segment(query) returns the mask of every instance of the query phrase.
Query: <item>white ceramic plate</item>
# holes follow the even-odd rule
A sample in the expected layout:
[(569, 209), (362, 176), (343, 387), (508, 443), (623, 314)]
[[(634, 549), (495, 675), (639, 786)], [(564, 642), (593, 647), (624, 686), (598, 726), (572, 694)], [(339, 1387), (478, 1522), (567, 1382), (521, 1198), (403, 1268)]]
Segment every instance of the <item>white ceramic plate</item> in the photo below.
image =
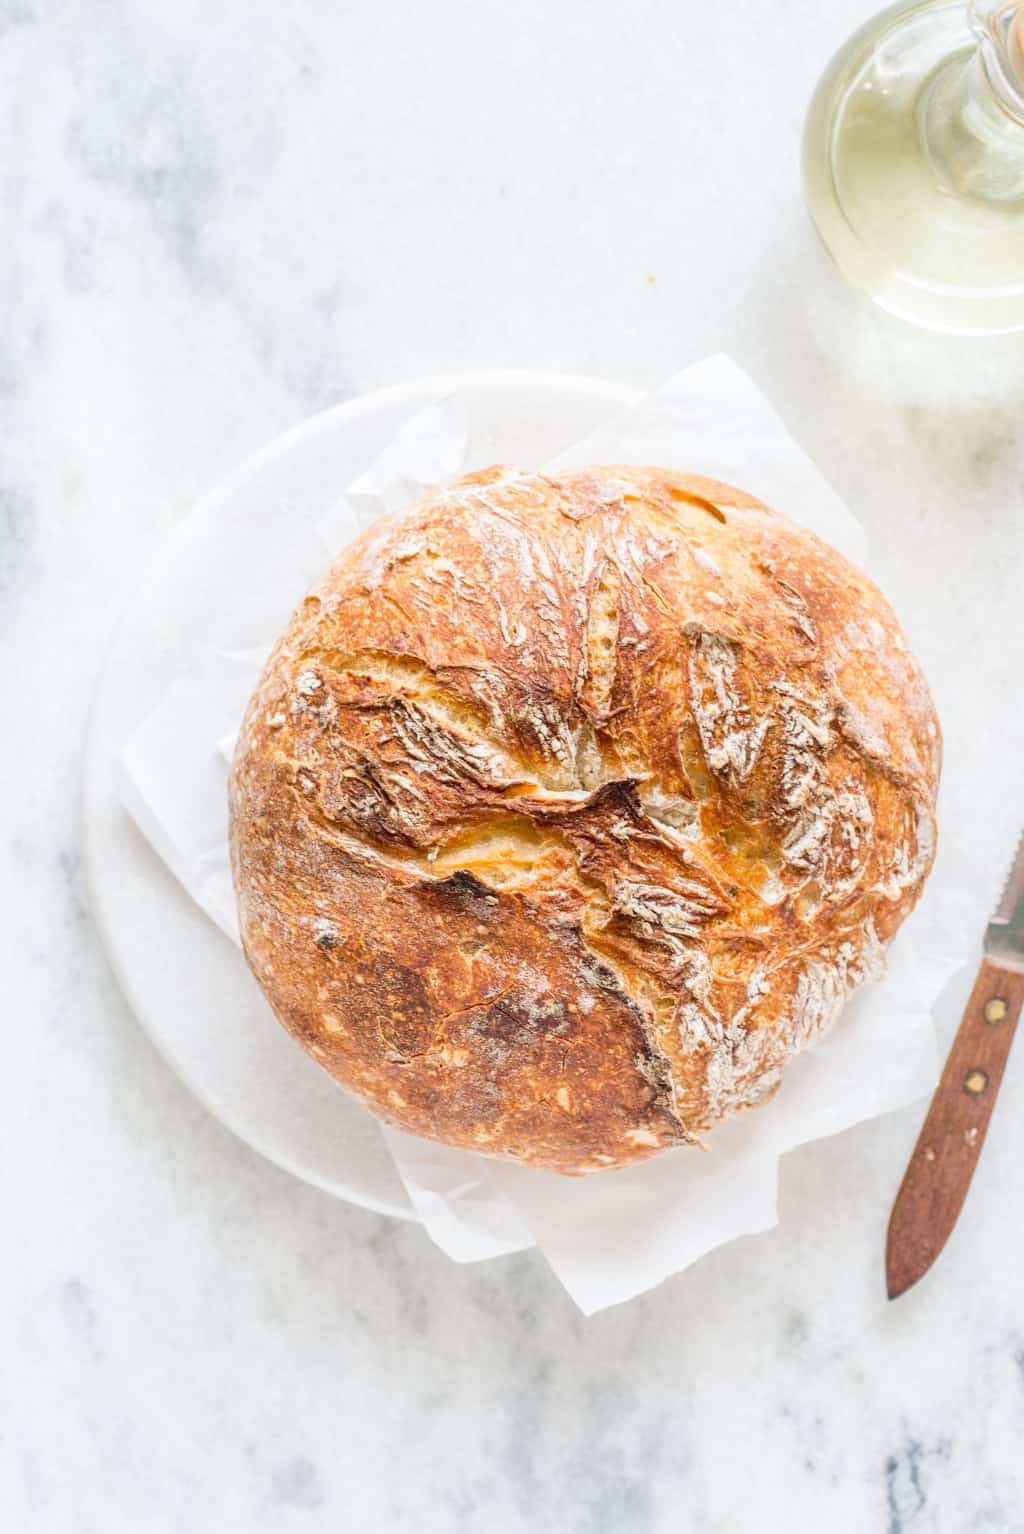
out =
[[(181, 636), (209, 625), (211, 593), (233, 566), (251, 523), (265, 518), (268, 508), (300, 504), (324, 513), (407, 418), (428, 401), (456, 392), (466, 401), (470, 427), (468, 469), (500, 461), (539, 466), (636, 398), (632, 390), (576, 376), (521, 373), (445, 375), (368, 395), (318, 415), (284, 436), (243, 466), (186, 519), (136, 592), (115, 634), (98, 686), (85, 761), (83, 833), (86, 871), (95, 918), (122, 987), (145, 1030), (194, 1094), (241, 1139), (290, 1172), (346, 1200), (399, 1218), (414, 1216), (373, 1117), (335, 1085), (277, 1024), (237, 950), (191, 900), (134, 825), (115, 794), (113, 766), (123, 746), (181, 668)], [(282, 621), (302, 593), (297, 589), (284, 606)]]

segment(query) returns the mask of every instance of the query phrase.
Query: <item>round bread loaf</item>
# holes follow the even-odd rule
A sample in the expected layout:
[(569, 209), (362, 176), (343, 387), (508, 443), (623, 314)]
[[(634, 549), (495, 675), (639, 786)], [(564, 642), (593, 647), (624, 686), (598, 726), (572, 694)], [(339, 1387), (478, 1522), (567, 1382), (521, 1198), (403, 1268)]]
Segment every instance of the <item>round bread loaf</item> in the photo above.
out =
[(853, 988), (883, 972), (884, 947), (915, 903), (932, 860), (941, 738), (927, 686), (885, 599), (863, 574), (816, 537), (731, 486), (665, 470), (607, 467), (550, 477), (499, 467), (475, 474), (370, 529), (342, 553), (297, 611), (269, 660), (244, 719), (231, 779), (232, 854), (245, 954), (277, 1017), (330, 1073), (382, 1117), (415, 1134), (569, 1173), (623, 1165), (698, 1136), (730, 1114), (772, 1095), (788, 1058), (833, 1025)]

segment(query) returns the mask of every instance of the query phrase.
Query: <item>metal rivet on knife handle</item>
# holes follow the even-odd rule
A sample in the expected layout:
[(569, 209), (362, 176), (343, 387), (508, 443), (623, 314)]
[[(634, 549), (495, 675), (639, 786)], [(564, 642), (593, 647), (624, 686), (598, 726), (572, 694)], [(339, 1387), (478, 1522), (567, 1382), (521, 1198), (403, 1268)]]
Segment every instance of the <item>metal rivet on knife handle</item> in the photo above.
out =
[(988, 1076), (983, 1070), (971, 1070), (964, 1079), (964, 1088), (967, 1093), (979, 1098), (986, 1090), (988, 1086)]
[(990, 1024), (999, 1024), (1007, 1019), (1008, 1009), (1006, 1001), (1001, 997), (994, 997), (985, 1004), (984, 1013), (985, 1021)]

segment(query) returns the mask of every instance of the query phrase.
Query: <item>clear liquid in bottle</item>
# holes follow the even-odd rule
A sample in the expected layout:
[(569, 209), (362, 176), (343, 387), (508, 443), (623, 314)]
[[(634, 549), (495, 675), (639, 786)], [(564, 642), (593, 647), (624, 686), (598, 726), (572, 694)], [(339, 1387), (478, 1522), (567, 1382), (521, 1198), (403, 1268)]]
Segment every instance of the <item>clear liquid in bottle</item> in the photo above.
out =
[(965, 4), (939, 0), (922, 0), (887, 10), (848, 40), (827, 69), (812, 100), (804, 132), (803, 167), (806, 199), (821, 238), (841, 271), (891, 313), (931, 329), (972, 334), (1024, 330), (1024, 4)]

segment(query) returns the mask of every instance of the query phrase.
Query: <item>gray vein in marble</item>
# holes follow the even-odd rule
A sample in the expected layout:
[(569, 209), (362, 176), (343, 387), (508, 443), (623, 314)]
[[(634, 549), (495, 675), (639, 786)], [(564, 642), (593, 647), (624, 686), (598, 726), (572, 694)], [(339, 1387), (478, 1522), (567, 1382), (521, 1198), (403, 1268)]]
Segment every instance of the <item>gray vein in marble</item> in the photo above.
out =
[(950, 1441), (943, 1440), (926, 1448), (919, 1440), (908, 1437), (898, 1453), (890, 1456), (885, 1464), (886, 1496), (889, 1519), (887, 1534), (902, 1534), (927, 1507), (928, 1464), (932, 1461), (948, 1462), (952, 1451)]
[(102, 54), (99, 67), (87, 71), (82, 103), (66, 127), (65, 144), (69, 160), (96, 184), (129, 198), (139, 207), (165, 250), (193, 286), (207, 292), (223, 287), (223, 272), (209, 246), (207, 231), (223, 192), (216, 137), (208, 124), (206, 104), (190, 87), (186, 62), (172, 58), (161, 64), (156, 78), (144, 70), (112, 70)]

